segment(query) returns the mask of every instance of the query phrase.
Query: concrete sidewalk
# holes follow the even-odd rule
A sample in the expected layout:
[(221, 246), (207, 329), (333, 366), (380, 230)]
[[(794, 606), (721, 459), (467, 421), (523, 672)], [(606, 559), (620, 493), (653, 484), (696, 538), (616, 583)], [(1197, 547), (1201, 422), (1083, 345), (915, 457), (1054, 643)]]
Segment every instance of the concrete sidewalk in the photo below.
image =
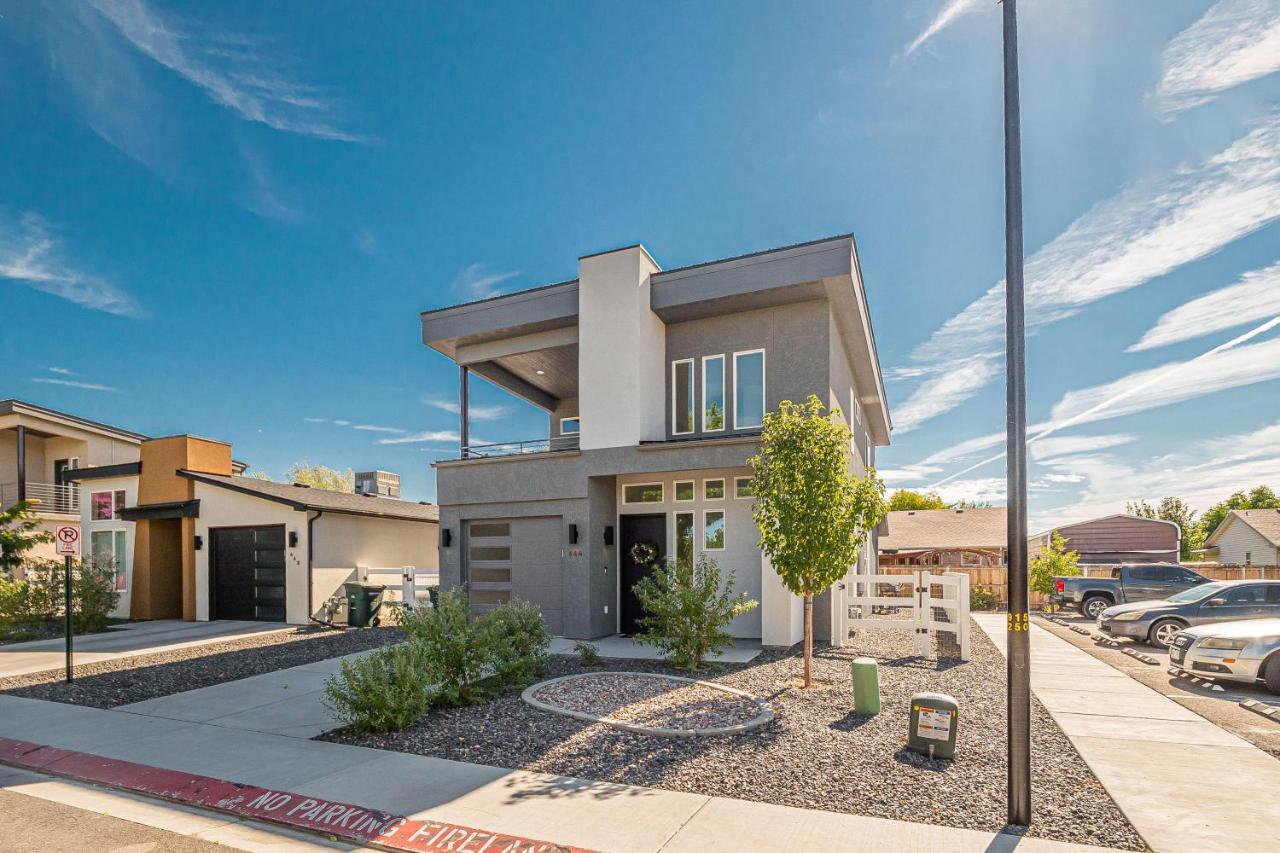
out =
[[(106, 632), (74, 637), (74, 658), (76, 665), (98, 662), (238, 639), (291, 628), (284, 624), (229, 620), (223, 621), (189, 622), (178, 620), (156, 620), (120, 625)], [(0, 678), (62, 668), (65, 662), (63, 637), (45, 640), (0, 645)]]
[(0, 736), (329, 800), (340, 800), (408, 816), (497, 831), (615, 853), (769, 850), (796, 851), (835, 847), (890, 851), (950, 851), (1044, 853), (1100, 849), (975, 831), (816, 811), (497, 768), (185, 721), (80, 707), (0, 695)]
[[(1030, 628), (1032, 689), (1146, 843), (1155, 851), (1252, 851), (1280, 848), (1280, 762), (1248, 743), (1034, 624)], [(973, 613), (973, 617), (1003, 653), (1006, 647), (1006, 615)]]

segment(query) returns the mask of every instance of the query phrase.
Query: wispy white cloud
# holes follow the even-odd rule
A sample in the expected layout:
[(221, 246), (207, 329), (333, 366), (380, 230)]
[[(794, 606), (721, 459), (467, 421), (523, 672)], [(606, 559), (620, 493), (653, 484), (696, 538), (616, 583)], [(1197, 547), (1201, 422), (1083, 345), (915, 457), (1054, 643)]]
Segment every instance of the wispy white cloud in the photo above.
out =
[(304, 417), (303, 420), (308, 423), (323, 423), (327, 422), (327, 418), (311, 417)]
[[(476, 421), (498, 420), (508, 415), (510, 408), (502, 405), (485, 405), (472, 403), (468, 406), (470, 419)], [(423, 398), (423, 403), (428, 406), (456, 415), (460, 414), (460, 404), (455, 400), (449, 398), (428, 396)]]
[(1221, 0), (1169, 43), (1162, 56), (1163, 73), (1156, 91), (1157, 108), (1165, 118), (1171, 118), (1180, 111), (1210, 101), (1223, 91), (1280, 70), (1280, 4), (1274, 0)]
[(384, 445), (447, 442), (459, 442), (460, 436), (457, 431), (426, 431), (399, 436), (380, 439), (377, 444)]
[(1004, 502), (1006, 497), (1006, 481), (1004, 477), (986, 477), (953, 481), (934, 491), (945, 501), (949, 503), (964, 500), (971, 502), (989, 502), (997, 504)]
[(1280, 315), (1280, 261), (1270, 266), (1245, 273), (1238, 283), (1209, 293), (1188, 302), (1164, 314), (1128, 351), (1146, 350), (1191, 339)]
[(947, 0), (929, 24), (907, 47), (905, 53), (910, 55), (927, 41), (965, 14), (977, 11), (982, 8), (986, 0)]
[(1061, 457), (1096, 451), (1128, 444), (1139, 440), (1135, 434), (1108, 434), (1091, 436), (1069, 436), (1045, 439), (1030, 446), (1029, 451), (1034, 460), (1044, 462)]
[(43, 384), (76, 388), (86, 390), (105, 392), (114, 392), (118, 390), (116, 387), (95, 383), (76, 380), (70, 380), (47, 377), (33, 377), (31, 381), (37, 383)]
[(332, 423), (338, 426), (350, 426), (351, 422), (347, 420), (333, 420)]
[[(1052, 409), (1051, 421), (1058, 422), (1070, 419), (1075, 425), (1124, 416), (1198, 398), (1221, 391), (1280, 378), (1280, 337), (1259, 343), (1243, 346), (1196, 360), (1175, 362), (1132, 373), (1110, 382), (1066, 393)], [(1100, 404), (1115, 399), (1113, 403), (1097, 411), (1091, 411)]]
[(1188, 467), (1187, 471), (1198, 471), (1228, 463), (1238, 462), (1277, 454), (1280, 450), (1280, 422), (1253, 431), (1207, 440), (1202, 443), (1204, 462)]
[[(1253, 131), (1199, 165), (1180, 168), (1162, 179), (1139, 182), (1080, 216), (1066, 231), (1031, 256), (1025, 267), (1027, 324), (1029, 330), (1072, 316), (1088, 304), (1145, 283), (1214, 252), (1280, 217), (1280, 112), (1273, 112)], [(926, 368), (929, 376), (906, 402), (908, 417), (903, 425), (895, 411), (895, 429), (903, 433), (960, 405), (999, 373), (999, 359), (1003, 349), (1004, 285), (1002, 280), (932, 334), (910, 357), (915, 366)]]
[(91, 0), (91, 6), (140, 52), (199, 88), (214, 102), (237, 113), (241, 118), (285, 132), (347, 142), (365, 142), (365, 138), (342, 127), (337, 115), (337, 106), (323, 89), (289, 80), (277, 51), (269, 49), (252, 38), (200, 30), (173, 16), (151, 8), (144, 0)]
[(352, 429), (362, 431), (393, 434), (402, 434), (407, 431), (401, 428), (367, 424), (352, 425)]
[(519, 275), (521, 271), (496, 272), (491, 270), (483, 263), (478, 262), (470, 265), (457, 274), (450, 285), (451, 291), (460, 298), (471, 300), (484, 299), (502, 293), (501, 283)]
[(61, 242), (47, 221), (35, 214), (28, 212), (16, 217), (0, 211), (0, 277), (61, 298), (86, 308), (127, 317), (142, 317), (146, 314), (129, 294), (102, 278), (82, 271), (64, 258)]
[(67, 368), (54, 366), (51, 366), (46, 368), (50, 372), (62, 375), (75, 375), (75, 371)]

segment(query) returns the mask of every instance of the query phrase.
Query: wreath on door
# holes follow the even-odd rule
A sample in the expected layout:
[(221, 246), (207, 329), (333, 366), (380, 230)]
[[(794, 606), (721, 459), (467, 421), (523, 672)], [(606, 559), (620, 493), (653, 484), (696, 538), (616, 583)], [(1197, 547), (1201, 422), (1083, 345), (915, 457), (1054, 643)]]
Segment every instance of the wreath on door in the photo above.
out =
[(658, 551), (655, 543), (648, 540), (642, 540), (637, 542), (630, 548), (630, 555), (632, 560), (639, 565), (647, 565), (655, 561), (658, 556)]

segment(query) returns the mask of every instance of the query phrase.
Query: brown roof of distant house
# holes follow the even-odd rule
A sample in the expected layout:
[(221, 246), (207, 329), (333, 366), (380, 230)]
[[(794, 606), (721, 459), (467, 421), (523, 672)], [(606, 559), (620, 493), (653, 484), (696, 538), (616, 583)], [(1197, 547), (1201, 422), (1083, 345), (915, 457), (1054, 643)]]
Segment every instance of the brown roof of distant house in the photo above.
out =
[(346, 514), (420, 521), (439, 521), (439, 507), (433, 504), (417, 503), (382, 497), (353, 494), (291, 484), (280, 483), (248, 477), (219, 475), (180, 470), (177, 474), (192, 480), (224, 488), (279, 503), (290, 505), (299, 510), (313, 510)]
[(1216, 545), (1219, 539), (1219, 533), (1224, 531), (1233, 515), (1275, 545), (1280, 548), (1280, 509), (1253, 509), (1239, 510), (1230, 510), (1228, 515), (1209, 536), (1204, 545), (1209, 546)]
[(993, 508), (895, 511), (888, 514), (884, 523), (888, 531), (880, 534), (878, 544), (880, 550), (907, 551), (929, 549), (965, 548), (999, 549), (1007, 546), (1007, 510), (1003, 507)]

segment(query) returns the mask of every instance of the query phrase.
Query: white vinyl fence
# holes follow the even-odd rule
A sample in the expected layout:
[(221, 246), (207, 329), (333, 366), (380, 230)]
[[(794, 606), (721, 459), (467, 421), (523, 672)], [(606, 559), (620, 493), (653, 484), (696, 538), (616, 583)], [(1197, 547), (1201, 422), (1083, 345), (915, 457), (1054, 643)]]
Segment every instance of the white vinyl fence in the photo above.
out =
[(356, 577), (359, 581), (385, 585), (387, 589), (383, 600), (391, 602), (402, 602), (411, 610), (424, 603), (429, 606), (428, 588), (439, 584), (439, 575), (438, 570), (409, 567), (357, 567)]
[[(939, 630), (953, 633), (959, 646), (961, 660), (968, 661), (970, 657), (969, 578), (966, 574), (950, 572), (935, 574), (923, 569), (908, 574), (887, 574), (853, 575), (846, 580), (844, 637), (852, 630), (878, 631), (897, 630), (913, 632), (916, 653), (923, 658), (933, 655), (933, 634)], [(941, 589), (941, 597), (934, 595), (934, 589)]]

